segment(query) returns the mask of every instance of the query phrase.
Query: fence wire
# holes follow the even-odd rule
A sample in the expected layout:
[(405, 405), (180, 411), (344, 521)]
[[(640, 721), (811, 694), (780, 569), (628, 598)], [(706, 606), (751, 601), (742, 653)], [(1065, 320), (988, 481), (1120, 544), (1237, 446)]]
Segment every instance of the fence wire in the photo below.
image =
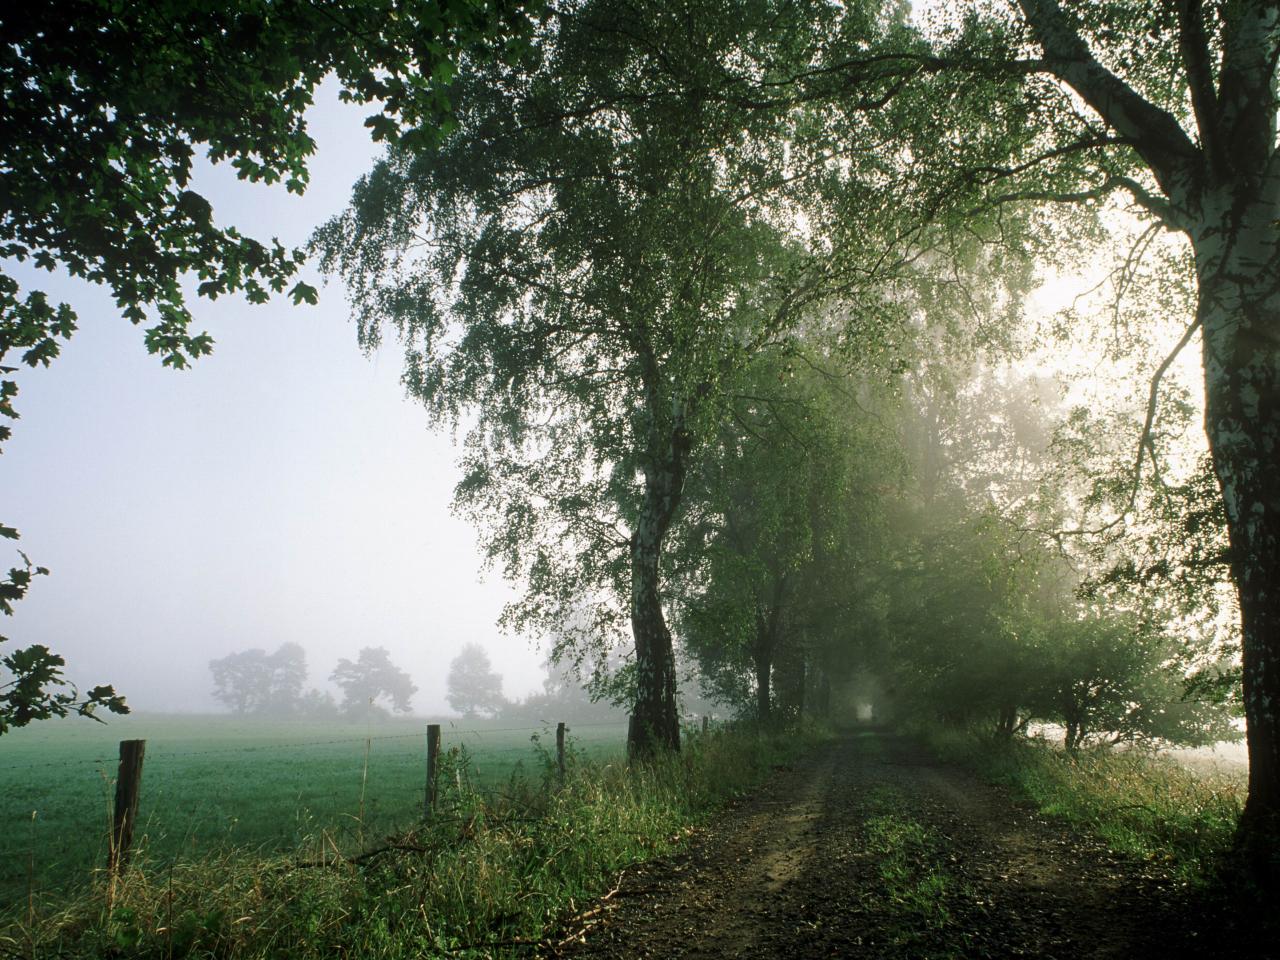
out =
[[(184, 739), (217, 743), (217, 732), (203, 728), (184, 737), (180, 732), (146, 738), (148, 749), (141, 784), (143, 816), (139, 823), (152, 855), (167, 859), (210, 847), (269, 848), (283, 852), (321, 832), (373, 834), (400, 828), (420, 817), (426, 798), (427, 723), (413, 732), (254, 741), (205, 749), (182, 749)], [(6, 763), (0, 750), (0, 900), (36, 879), (43, 888), (72, 882), (101, 866), (118, 756), (104, 755)], [(441, 754), (462, 746), (469, 756), (462, 769), (468, 789), (482, 796), (506, 798), (504, 783), (512, 776), (539, 778), (548, 757), (554, 758), (554, 720), (516, 726), (467, 728), (441, 723)], [(626, 740), (626, 722), (566, 722), (566, 746), (581, 756), (604, 758), (613, 746), (620, 752)], [(375, 745), (415, 740), (421, 747), (378, 751)], [(363, 744), (368, 748), (313, 754), (304, 752), (326, 747), (354, 747)], [(223, 770), (203, 766), (203, 758), (226, 758)], [(275, 755), (266, 760), (237, 764), (235, 757)], [(539, 739), (538, 749), (519, 741), (518, 734)], [(352, 764), (359, 764), (363, 753), (364, 765), (353, 777)], [(92, 778), (74, 771), (97, 768)], [(40, 773), (61, 768), (68, 773)]]
[[(354, 743), (424, 739), (428, 735), (424, 731), (406, 734), (358, 736), (305, 741), (284, 740), (190, 751), (177, 751), (166, 748), (163, 739), (148, 739), (148, 759), (178, 759), (296, 749)], [(494, 734), (507, 733), (554, 734), (554, 723), (545, 724), (533, 726), (469, 729), (459, 729), (451, 725), (441, 724), (443, 737), (447, 730), (451, 735), (482, 738)], [(57, 767), (113, 764), (119, 759), (116, 755), (86, 758), (68, 758), (4, 766), (8, 773)], [(566, 725), (567, 734), (573, 736), (574, 730), (608, 728), (621, 730), (626, 728), (624, 723), (584, 723)], [(611, 739), (607, 737), (590, 738), (597, 742)]]

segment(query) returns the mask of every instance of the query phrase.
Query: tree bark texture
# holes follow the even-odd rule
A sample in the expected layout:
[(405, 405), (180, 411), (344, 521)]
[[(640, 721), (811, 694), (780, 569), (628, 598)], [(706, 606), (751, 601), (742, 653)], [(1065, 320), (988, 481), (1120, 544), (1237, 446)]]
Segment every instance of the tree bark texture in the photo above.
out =
[(1206, 428), (1227, 515), (1231, 549), (1231, 567), (1241, 610), (1243, 689), (1249, 759), (1249, 791), (1242, 823), (1242, 835), (1269, 843), (1280, 837), (1280, 475), (1280, 271), (1280, 252), (1273, 204), (1255, 204), (1252, 210), (1233, 205), (1219, 221), (1201, 226), (1193, 237), (1200, 277), (1199, 318), (1202, 326), (1206, 391)]
[(683, 494), (690, 440), (684, 425), (683, 408), (677, 405), (673, 411), (670, 431), (662, 438), (655, 429), (650, 444), (651, 453), (644, 466), (645, 485), (641, 506), (630, 542), (631, 580), (631, 621), (636, 657), (637, 682), (635, 703), (629, 722), (628, 753), (635, 760), (663, 750), (680, 750), (680, 732), (676, 698), (676, 677), (672, 637), (665, 618), (661, 599), (660, 566), (664, 539), (679, 506)]
[(642, 521), (631, 545), (632, 575), (631, 621), (636, 654), (637, 685), (635, 702), (629, 725), (628, 750), (632, 757), (648, 756), (663, 748), (678, 750), (680, 742), (678, 716), (676, 706), (676, 683), (673, 645), (662, 607), (659, 582), (660, 541), (654, 539), (651, 533), (641, 536), (647, 525)]

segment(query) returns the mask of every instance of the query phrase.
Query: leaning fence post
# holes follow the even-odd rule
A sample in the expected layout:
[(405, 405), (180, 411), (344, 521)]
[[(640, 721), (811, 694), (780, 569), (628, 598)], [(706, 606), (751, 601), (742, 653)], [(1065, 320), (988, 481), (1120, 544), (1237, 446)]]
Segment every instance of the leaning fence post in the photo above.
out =
[(140, 792), (140, 787), (146, 740), (124, 740), (119, 743), (119, 761), (116, 788), (112, 834), (109, 850), (109, 873), (117, 876), (127, 864), (133, 837)]
[(559, 782), (563, 785), (565, 781), (566, 770), (565, 765), (565, 739), (566, 727), (564, 722), (558, 722), (557, 726), (556, 737), (557, 765), (558, 770)]
[(433, 812), (436, 804), (437, 792), (438, 761), (440, 744), (441, 728), (440, 724), (429, 724), (427, 736), (427, 773), (425, 797), (425, 815), (429, 817)]

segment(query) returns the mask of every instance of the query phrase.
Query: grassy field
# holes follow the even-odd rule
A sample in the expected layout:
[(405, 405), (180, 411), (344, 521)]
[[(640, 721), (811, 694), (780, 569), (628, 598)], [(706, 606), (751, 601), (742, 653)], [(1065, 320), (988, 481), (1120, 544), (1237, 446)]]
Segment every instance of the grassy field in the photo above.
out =
[[(5, 735), (0, 747), (0, 908), (85, 884), (104, 863), (119, 739), (147, 739), (139, 817), (138, 854), (152, 864), (233, 848), (286, 853), (325, 835), (346, 851), (413, 823), (422, 809), (425, 775), (425, 720), (411, 719), (374, 723), (247, 720), (221, 716), (141, 715), (113, 719), (108, 727), (80, 719), (41, 723)], [(554, 730), (459, 721), (442, 729), (443, 748), (465, 747), (471, 784), (482, 790), (500, 790), (515, 773), (541, 777), (545, 764), (532, 737), (554, 750)], [(624, 726), (586, 725), (569, 731), (573, 748), (586, 757), (604, 759), (624, 755)]]

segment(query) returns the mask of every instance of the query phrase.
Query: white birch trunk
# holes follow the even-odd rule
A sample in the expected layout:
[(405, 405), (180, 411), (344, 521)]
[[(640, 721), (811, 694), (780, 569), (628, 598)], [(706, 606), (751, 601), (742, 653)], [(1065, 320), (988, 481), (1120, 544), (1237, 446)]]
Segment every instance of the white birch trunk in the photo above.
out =
[(1200, 284), (1199, 315), (1203, 329), (1207, 433), (1228, 519), (1233, 576), (1240, 602), (1243, 642), (1243, 691), (1250, 763), (1249, 793), (1245, 811), (1244, 836), (1262, 837), (1280, 834), (1280, 258), (1275, 205), (1267, 202), (1240, 203), (1224, 192), (1222, 198), (1205, 197), (1203, 222), (1192, 233)]

